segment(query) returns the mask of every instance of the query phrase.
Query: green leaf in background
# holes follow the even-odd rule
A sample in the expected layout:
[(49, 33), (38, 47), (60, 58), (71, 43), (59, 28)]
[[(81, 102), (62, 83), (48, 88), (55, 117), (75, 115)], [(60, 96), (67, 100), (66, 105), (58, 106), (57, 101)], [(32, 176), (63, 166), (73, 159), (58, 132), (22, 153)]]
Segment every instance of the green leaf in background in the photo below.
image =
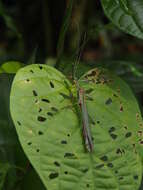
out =
[(12, 30), (20, 39), (21, 35), (18, 30), (16, 26), (15, 22), (13, 18), (7, 14), (7, 11), (3, 4), (1, 0), (0, 1), (0, 16), (3, 17), (3, 18), (5, 22), (7, 27), (11, 30)]
[(143, 1), (141, 0), (101, 0), (102, 5), (105, 13), (110, 20), (117, 26), (122, 30), (127, 33), (137, 37), (143, 39)]
[(135, 98), (130, 89), (121, 79), (111, 74), (107, 70), (101, 69), (93, 69), (80, 78), (79, 82), (81, 87), (83, 87), (87, 95), (86, 100), (87, 108), (90, 120), (90, 126), (92, 134), (94, 146), (94, 150), (92, 154), (85, 151), (81, 129), (80, 119), (76, 108), (77, 102), (72, 100), (71, 93), (76, 96), (76, 87), (70, 83), (63, 74), (54, 68), (49, 66), (36, 64), (30, 65), (19, 70), (13, 82), (10, 99), (10, 107), (11, 113), (19, 138), (21, 144), (25, 152), (47, 189), (54, 190), (71, 190), (75, 189), (82, 190), (88, 189), (93, 190), (138, 190), (141, 182), (142, 172), (142, 152), (143, 132), (142, 128), (143, 124), (139, 108)]
[(10, 61), (3, 63), (0, 67), (0, 73), (5, 73), (14, 74), (23, 66), (22, 63), (21, 63), (17, 61)]
[(5, 179), (7, 175), (9, 168), (10, 170), (10, 165), (7, 163), (2, 163), (1, 161), (0, 166), (0, 189), (2, 190), (3, 188), (4, 182), (5, 184)]

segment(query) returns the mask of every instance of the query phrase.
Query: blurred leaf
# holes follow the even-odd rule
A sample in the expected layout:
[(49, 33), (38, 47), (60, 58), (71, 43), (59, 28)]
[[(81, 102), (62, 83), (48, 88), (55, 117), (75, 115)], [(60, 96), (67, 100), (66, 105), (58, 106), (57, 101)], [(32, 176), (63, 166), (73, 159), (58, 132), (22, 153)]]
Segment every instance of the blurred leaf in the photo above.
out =
[(143, 39), (143, 1), (141, 0), (101, 0), (104, 11), (108, 18), (118, 27), (125, 32), (137, 37)]
[(10, 165), (7, 163), (1, 163), (0, 161), (0, 189), (2, 190), (3, 189), (3, 185), (4, 185), (7, 174), (10, 168)]
[(22, 66), (23, 68), (23, 64), (21, 62), (13, 61), (9, 61), (4, 63), (0, 66), (0, 73), (4, 73), (15, 74)]
[(64, 46), (65, 39), (66, 33), (70, 24), (71, 14), (72, 16), (72, 11), (74, 0), (69, 0), (69, 2), (65, 15), (61, 29), (58, 42), (57, 49), (57, 54), (59, 59), (61, 55), (62, 55)]
[(45, 64), (50, 65), (48, 66), (53, 66), (54, 67), (56, 63), (57, 59), (55, 58), (54, 58), (50, 57), (52, 58), (48, 58), (45, 60)]
[(10, 16), (8, 15), (7, 11), (2, 2), (2, 0), (0, 0), (0, 16), (2, 16), (4, 20), (7, 27), (11, 30), (12, 30), (20, 39), (21, 35), (17, 29), (14, 19)]
[(27, 60), (27, 64), (35, 64), (36, 63), (36, 59), (37, 51), (38, 47), (36, 46), (33, 51), (28, 61)]

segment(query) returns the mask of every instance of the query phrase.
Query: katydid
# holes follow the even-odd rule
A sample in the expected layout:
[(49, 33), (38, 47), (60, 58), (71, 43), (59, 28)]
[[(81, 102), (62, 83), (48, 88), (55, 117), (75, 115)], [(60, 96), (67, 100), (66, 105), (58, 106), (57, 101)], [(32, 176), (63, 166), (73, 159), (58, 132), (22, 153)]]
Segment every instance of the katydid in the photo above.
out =
[(80, 114), (82, 118), (81, 117), (82, 123), (82, 129), (84, 141), (86, 148), (86, 149), (88, 152), (92, 152), (93, 150), (93, 145), (91, 133), (89, 123), (89, 118), (85, 100), (85, 92), (83, 88), (81, 88), (78, 82), (78, 81), (75, 76), (76, 74), (77, 65), (79, 64), (79, 60), (81, 55), (82, 48), (83, 49), (86, 42), (86, 32), (84, 36), (83, 43), (79, 51), (78, 61), (76, 62), (75, 63), (74, 68), (75, 66), (74, 74), (73, 74), (75, 85), (76, 85), (77, 93), (78, 104), (80, 109), (81, 114)]
[(77, 89), (77, 93), (78, 103), (80, 108), (82, 120), (82, 129), (84, 141), (86, 148), (88, 152), (92, 152), (93, 150), (93, 144), (91, 134), (89, 123), (88, 111), (87, 110), (85, 99), (85, 93), (84, 89), (79, 86), (78, 81), (75, 81)]

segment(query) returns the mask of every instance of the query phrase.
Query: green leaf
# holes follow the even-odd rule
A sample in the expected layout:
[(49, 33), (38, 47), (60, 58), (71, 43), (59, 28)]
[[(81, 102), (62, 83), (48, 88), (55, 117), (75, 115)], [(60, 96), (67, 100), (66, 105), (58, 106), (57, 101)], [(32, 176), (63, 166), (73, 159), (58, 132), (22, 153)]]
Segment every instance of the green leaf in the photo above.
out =
[(90, 120), (90, 126), (92, 134), (94, 146), (93, 154), (86, 152), (83, 142), (81, 120), (77, 111), (78, 105), (76, 99), (77, 90), (75, 86), (70, 83), (62, 73), (51, 67), (46, 65), (35, 65), (27, 66), (19, 70), (13, 82), (10, 99), (10, 108), (12, 116), (20, 142), (25, 152), (47, 189), (54, 190), (71, 190), (76, 189), (83, 190), (87, 189), (94, 190), (117, 190), (121, 189), (130, 190), (138, 190), (141, 182), (142, 172), (142, 154), (143, 150), (142, 145), (143, 132), (142, 128), (143, 124), (139, 108), (135, 98), (130, 89), (122, 80), (105, 70), (101, 69), (94, 69), (85, 74), (79, 81), (80, 86), (85, 90), (87, 108)]
[(132, 35), (137, 37), (143, 39), (143, 1), (141, 0), (101, 0), (102, 5), (105, 13), (110, 20), (118, 27), (125, 32)]
[(57, 48), (57, 52), (59, 59), (62, 54), (64, 46), (65, 36), (69, 26), (72, 13), (72, 11), (74, 0), (70, 0), (69, 3), (69, 4), (66, 11), (63, 23), (61, 29), (58, 42)]
[(3, 63), (0, 68), (0, 73), (7, 73), (14, 74), (22, 67), (22, 63), (21, 63), (17, 61), (10, 61)]
[(3, 185), (4, 185), (7, 174), (9, 169), (10, 169), (10, 165), (7, 163), (0, 163), (0, 189), (3, 189)]

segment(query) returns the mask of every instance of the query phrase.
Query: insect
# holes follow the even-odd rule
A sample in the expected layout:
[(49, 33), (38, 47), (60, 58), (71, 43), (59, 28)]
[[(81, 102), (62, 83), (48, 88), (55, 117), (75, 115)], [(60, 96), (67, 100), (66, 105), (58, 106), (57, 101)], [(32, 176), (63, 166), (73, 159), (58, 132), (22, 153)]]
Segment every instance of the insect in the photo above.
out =
[[(83, 88), (79, 85), (78, 81), (75, 76), (76, 75), (75, 71), (76, 73), (76, 68), (74, 68), (75, 70), (73, 77), (74, 75), (74, 81), (77, 91), (77, 97), (79, 108), (80, 108), (82, 124), (82, 129), (84, 141), (86, 149), (88, 152), (92, 152), (93, 150), (93, 144), (92, 139), (91, 132), (89, 124), (89, 119), (86, 103), (85, 92)], [(86, 37), (84, 34), (83, 44), (81, 45), (80, 52), (78, 57), (78, 61), (77, 62), (76, 61), (74, 66), (77, 67), (78, 63), (79, 65), (79, 61), (81, 54), (81, 52), (85, 44), (85, 37)]]
[(75, 81), (77, 90), (78, 103), (80, 108), (82, 120), (82, 129), (84, 141), (86, 148), (88, 152), (92, 152), (93, 150), (93, 144), (91, 134), (89, 123), (89, 118), (87, 109), (86, 104), (85, 93), (84, 89), (80, 87), (78, 81)]

